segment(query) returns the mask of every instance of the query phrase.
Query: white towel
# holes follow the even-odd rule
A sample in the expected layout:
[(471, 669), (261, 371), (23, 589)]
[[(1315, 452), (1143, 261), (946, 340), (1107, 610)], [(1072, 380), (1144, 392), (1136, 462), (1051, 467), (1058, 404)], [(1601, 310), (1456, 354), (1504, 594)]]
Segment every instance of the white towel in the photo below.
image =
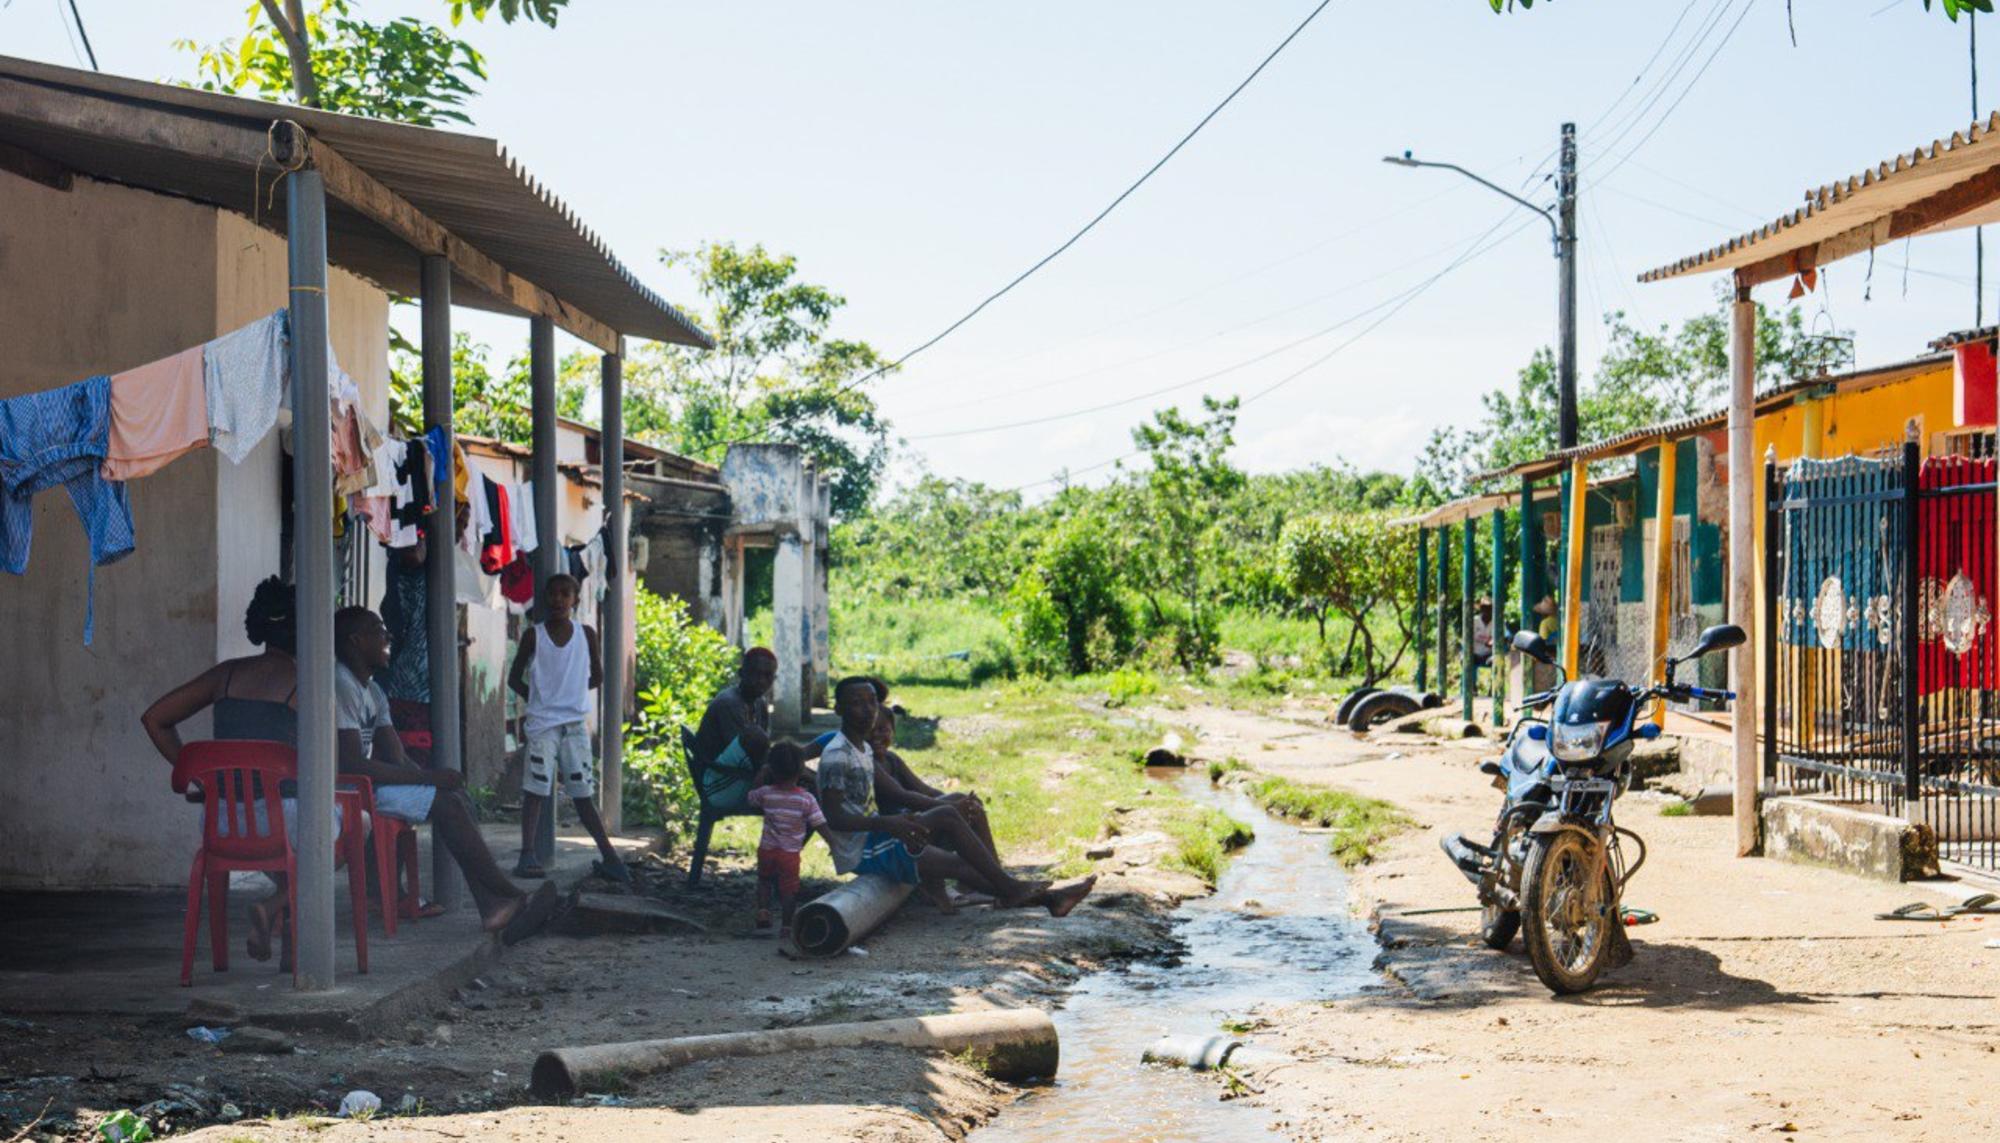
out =
[(286, 311), (282, 310), (205, 344), (204, 351), (204, 381), (212, 445), (233, 463), (239, 464), (272, 429), (289, 382)]

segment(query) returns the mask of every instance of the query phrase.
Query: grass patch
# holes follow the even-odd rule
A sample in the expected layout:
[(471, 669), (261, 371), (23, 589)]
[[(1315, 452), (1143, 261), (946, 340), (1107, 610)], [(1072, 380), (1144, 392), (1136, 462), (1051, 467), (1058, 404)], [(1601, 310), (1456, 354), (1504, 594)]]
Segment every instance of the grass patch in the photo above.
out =
[(1693, 814), (1693, 804), (1686, 801), (1668, 802), (1661, 806), (1659, 812), (1661, 817), (1687, 817)]
[(1332, 830), (1331, 850), (1342, 865), (1351, 868), (1371, 861), (1375, 847), (1412, 823), (1391, 803), (1325, 787), (1303, 785), (1281, 777), (1264, 777), (1249, 788), (1254, 799), (1266, 810), (1281, 817)]
[(1238, 758), (1232, 756), (1220, 761), (1211, 761), (1207, 769), (1209, 780), (1213, 783), (1219, 783), (1222, 778), (1231, 773), (1248, 770), (1248, 765)]
[(1168, 867), (1191, 873), (1213, 887), (1226, 867), (1231, 853), (1247, 845), (1255, 838), (1252, 828), (1212, 809), (1200, 808), (1197, 815), (1178, 816), (1169, 824), (1167, 832), (1177, 840), (1178, 848), (1167, 860)]

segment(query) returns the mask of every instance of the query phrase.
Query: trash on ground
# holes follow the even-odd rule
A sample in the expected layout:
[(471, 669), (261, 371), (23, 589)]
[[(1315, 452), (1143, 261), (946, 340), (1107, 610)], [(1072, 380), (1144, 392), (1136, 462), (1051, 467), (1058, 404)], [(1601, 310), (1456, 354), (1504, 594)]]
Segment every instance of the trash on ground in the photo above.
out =
[(347, 1118), (366, 1117), (371, 1116), (380, 1110), (382, 1105), (381, 1098), (372, 1092), (361, 1088), (348, 1093), (341, 1101), (337, 1113), (340, 1117)]
[(185, 1035), (191, 1039), (201, 1043), (213, 1045), (218, 1044), (231, 1035), (231, 1029), (200, 1025), (186, 1029)]

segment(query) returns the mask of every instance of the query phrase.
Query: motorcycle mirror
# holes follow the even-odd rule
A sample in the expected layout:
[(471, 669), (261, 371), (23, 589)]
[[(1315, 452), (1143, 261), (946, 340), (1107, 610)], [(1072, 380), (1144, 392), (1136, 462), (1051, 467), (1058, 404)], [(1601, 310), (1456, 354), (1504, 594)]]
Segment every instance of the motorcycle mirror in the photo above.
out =
[(1516, 632), (1512, 640), (1513, 649), (1546, 664), (1552, 664), (1555, 658), (1555, 651), (1542, 636), (1533, 631), (1524, 629)]
[(1702, 632), (1696, 645), (1685, 658), (1699, 657), (1716, 651), (1730, 649), (1744, 644), (1747, 640), (1747, 635), (1740, 626), (1729, 624), (1711, 626)]
[(1480, 772), (1495, 777), (1502, 777), (1506, 774), (1501, 763), (1495, 760), (1489, 759), (1482, 762), (1478, 768)]
[(1549, 735), (1547, 726), (1540, 724), (1532, 724), (1527, 727), (1526, 733), (1528, 738), (1537, 741), (1546, 741)]

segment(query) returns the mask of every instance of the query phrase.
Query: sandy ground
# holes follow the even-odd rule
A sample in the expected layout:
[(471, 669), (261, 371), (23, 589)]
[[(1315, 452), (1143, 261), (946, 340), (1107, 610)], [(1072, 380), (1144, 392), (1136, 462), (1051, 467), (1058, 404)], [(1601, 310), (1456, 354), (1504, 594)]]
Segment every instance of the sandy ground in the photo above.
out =
[[(403, 1026), (360, 1044), (331, 1034), (298, 1033), (295, 1052), (275, 1056), (227, 1054), (185, 1038), (186, 1019), (106, 1027), (99, 1021), (43, 1019), (0, 1035), (0, 1099), (14, 1116), (50, 1104), (50, 1117), (30, 1139), (86, 1138), (105, 1112), (181, 1097), (200, 1109), (169, 1114), (169, 1126), (208, 1140), (371, 1139), (593, 1139), (643, 1135), (689, 1139), (935, 1140), (957, 1138), (1014, 1098), (1014, 1092), (952, 1059), (895, 1051), (825, 1051), (762, 1059), (715, 1061), (628, 1081), (616, 1091), (587, 1093), (569, 1106), (540, 1107), (525, 1089), (534, 1055), (548, 1047), (942, 1012), (989, 1005), (1055, 1005), (1074, 979), (1108, 962), (1172, 951), (1165, 915), (1180, 899), (1206, 890), (1198, 879), (1158, 868), (1168, 845), (1141, 799), (1125, 816), (1095, 894), (1070, 917), (1057, 920), (1038, 910), (967, 909), (946, 917), (915, 898), (856, 954), (816, 962), (785, 959), (770, 936), (752, 931), (755, 876), (741, 859), (727, 861), (695, 891), (682, 886), (683, 867), (656, 858), (640, 868), (651, 894), (705, 925), (708, 931), (543, 936), (509, 950), (494, 971), (437, 1008), (410, 1012)], [(366, 1124), (306, 1118), (356, 1088), (381, 1096), (386, 1114)]]
[(1622, 801), (1620, 821), (1646, 838), (1652, 857), (1629, 888), (1627, 902), (1659, 912), (1660, 923), (1631, 929), (1637, 957), (1588, 996), (1557, 1001), (1536, 980), (1518, 941), (1506, 955), (1479, 946), (1472, 912), (1403, 917), (1405, 911), (1472, 904), (1471, 889), (1436, 848), (1441, 833), (1488, 828), (1499, 796), (1473, 767), (1493, 748), (1394, 736), (1368, 741), (1313, 724), (1318, 716), (1299, 708), (1271, 717), (1197, 708), (1177, 716), (1201, 730), (1203, 755), (1237, 755), (1258, 769), (1393, 800), (1419, 822), (1353, 878), (1356, 908), (1379, 925), (1384, 983), (1358, 996), (1266, 1012), (1274, 1026), (1255, 1041), (1300, 1059), (1257, 1080), (1294, 1139), (1570, 1138), (1615, 1133), (1647, 1139), (1741, 1139), (1776, 1133), (1808, 1138), (1990, 1139), (2000, 1112), (2000, 1006), (2000, 917), (1965, 917), (1938, 926), (1877, 922), (1872, 915), (1916, 899), (1948, 903), (1964, 886), (1887, 884), (1796, 865), (1734, 858), (1729, 819), (1659, 817), (1660, 797), (1641, 793)]

